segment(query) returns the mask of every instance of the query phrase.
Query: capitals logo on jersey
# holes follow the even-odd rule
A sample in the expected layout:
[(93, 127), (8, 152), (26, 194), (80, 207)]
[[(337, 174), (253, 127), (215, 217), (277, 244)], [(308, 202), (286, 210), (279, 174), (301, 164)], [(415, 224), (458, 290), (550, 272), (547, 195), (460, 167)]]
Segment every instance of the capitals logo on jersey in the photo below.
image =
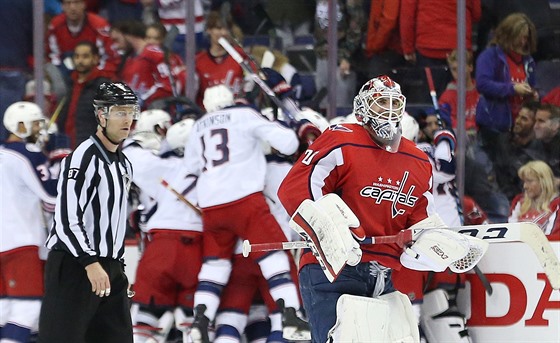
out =
[(405, 206), (411, 208), (413, 208), (419, 197), (412, 195), (415, 188), (414, 185), (407, 186), (406, 184), (409, 176), (409, 172), (405, 171), (401, 179), (392, 179), (391, 177), (385, 178), (381, 176), (370, 186), (363, 187), (360, 193), (361, 196), (375, 199), (375, 203), (379, 204), (383, 201), (387, 201), (392, 202), (391, 211), (392, 218), (405, 213), (405, 210), (399, 207)]

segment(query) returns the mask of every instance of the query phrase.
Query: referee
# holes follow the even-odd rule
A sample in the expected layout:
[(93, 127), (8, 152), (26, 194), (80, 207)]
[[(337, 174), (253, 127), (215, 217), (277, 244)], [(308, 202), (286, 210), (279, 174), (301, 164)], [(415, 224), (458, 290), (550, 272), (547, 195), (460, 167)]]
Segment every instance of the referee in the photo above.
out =
[(132, 327), (127, 294), (128, 281), (124, 272), (123, 254), (126, 225), (127, 198), (132, 176), (131, 164), (119, 148), (120, 143), (128, 136), (132, 122), (139, 113), (137, 97), (125, 83), (103, 83), (98, 87), (94, 102), (95, 115), (98, 125), (96, 133), (77, 147), (75, 151), (63, 160), (58, 185), (58, 193), (53, 225), (46, 244), (50, 251), (45, 268), (45, 292), (39, 322), (39, 343), (71, 342), (132, 343)]

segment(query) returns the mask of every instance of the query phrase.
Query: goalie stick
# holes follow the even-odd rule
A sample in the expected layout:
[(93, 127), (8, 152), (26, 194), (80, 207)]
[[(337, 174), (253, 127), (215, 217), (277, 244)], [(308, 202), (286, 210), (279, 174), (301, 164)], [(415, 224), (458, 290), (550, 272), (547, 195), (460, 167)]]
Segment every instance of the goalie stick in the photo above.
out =
[[(446, 229), (451, 230), (485, 240), (491, 243), (522, 242), (528, 245), (536, 256), (544, 271), (553, 289), (560, 289), (560, 262), (550, 243), (542, 231), (536, 224), (528, 222), (520, 223), (508, 223), (476, 225), (464, 226)], [(364, 244), (380, 244), (395, 243), (401, 247), (410, 242), (414, 241), (423, 230), (430, 230), (430, 228), (404, 229), (395, 235), (389, 236), (368, 237), (359, 243)], [(305, 241), (287, 242), (277, 242), (256, 244), (252, 244), (248, 241), (243, 241), (243, 255), (247, 257), (250, 252), (260, 251), (283, 250), (308, 248), (309, 244)]]
[(293, 103), (293, 108), (280, 100), (274, 92), (252, 68), (247, 58), (242, 57), (240, 53), (234, 48), (226, 38), (222, 37), (217, 41), (242, 68), (247, 75), (253, 80), (274, 103), (277, 107), (281, 109), (290, 122), (290, 124), (296, 123), (295, 113), (299, 112), (299, 109)]

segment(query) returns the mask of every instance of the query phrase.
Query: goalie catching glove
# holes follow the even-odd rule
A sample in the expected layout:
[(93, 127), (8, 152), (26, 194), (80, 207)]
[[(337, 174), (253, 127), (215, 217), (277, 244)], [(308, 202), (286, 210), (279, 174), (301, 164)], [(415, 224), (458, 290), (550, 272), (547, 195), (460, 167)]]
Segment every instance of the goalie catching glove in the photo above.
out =
[(334, 281), (346, 263), (353, 266), (358, 264), (361, 260), (362, 252), (359, 244), (353, 237), (363, 240), (365, 235), (358, 219), (352, 211), (337, 194), (328, 194), (315, 201), (307, 199), (302, 202), (290, 220), (290, 227), (306, 240), (330, 282)]
[(458, 273), (463, 273), (472, 269), (480, 260), (488, 248), (488, 242), (482, 240), (477, 238), (462, 234), (446, 229), (445, 225), (437, 215), (431, 216), (420, 222), (412, 226), (411, 229), (421, 229), (417, 235), (415, 235), (413, 244), (406, 248), (404, 252), (401, 254), (400, 261), (403, 266), (415, 270), (440, 272), (448, 268), (453, 272)]

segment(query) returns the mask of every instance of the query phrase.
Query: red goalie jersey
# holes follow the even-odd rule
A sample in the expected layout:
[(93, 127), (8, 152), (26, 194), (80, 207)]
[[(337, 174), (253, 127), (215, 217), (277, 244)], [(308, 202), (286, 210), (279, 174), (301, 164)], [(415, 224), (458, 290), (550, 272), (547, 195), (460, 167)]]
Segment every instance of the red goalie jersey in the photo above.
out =
[[(316, 200), (328, 193), (338, 193), (359, 219), (367, 236), (393, 235), (434, 213), (433, 197), (431, 193), (432, 168), (427, 156), (410, 141), (403, 138), (396, 153), (386, 152), (376, 145), (365, 129), (358, 124), (344, 124), (330, 127), (302, 154), (280, 186), (278, 194), (282, 203), (291, 216), (304, 199)], [(363, 253), (362, 262), (375, 260), (388, 267), (395, 269), (400, 269), (399, 257), (402, 251), (396, 244), (361, 245)], [(307, 251), (303, 254), (300, 264), (300, 268), (305, 264), (317, 262), (311, 252)]]

